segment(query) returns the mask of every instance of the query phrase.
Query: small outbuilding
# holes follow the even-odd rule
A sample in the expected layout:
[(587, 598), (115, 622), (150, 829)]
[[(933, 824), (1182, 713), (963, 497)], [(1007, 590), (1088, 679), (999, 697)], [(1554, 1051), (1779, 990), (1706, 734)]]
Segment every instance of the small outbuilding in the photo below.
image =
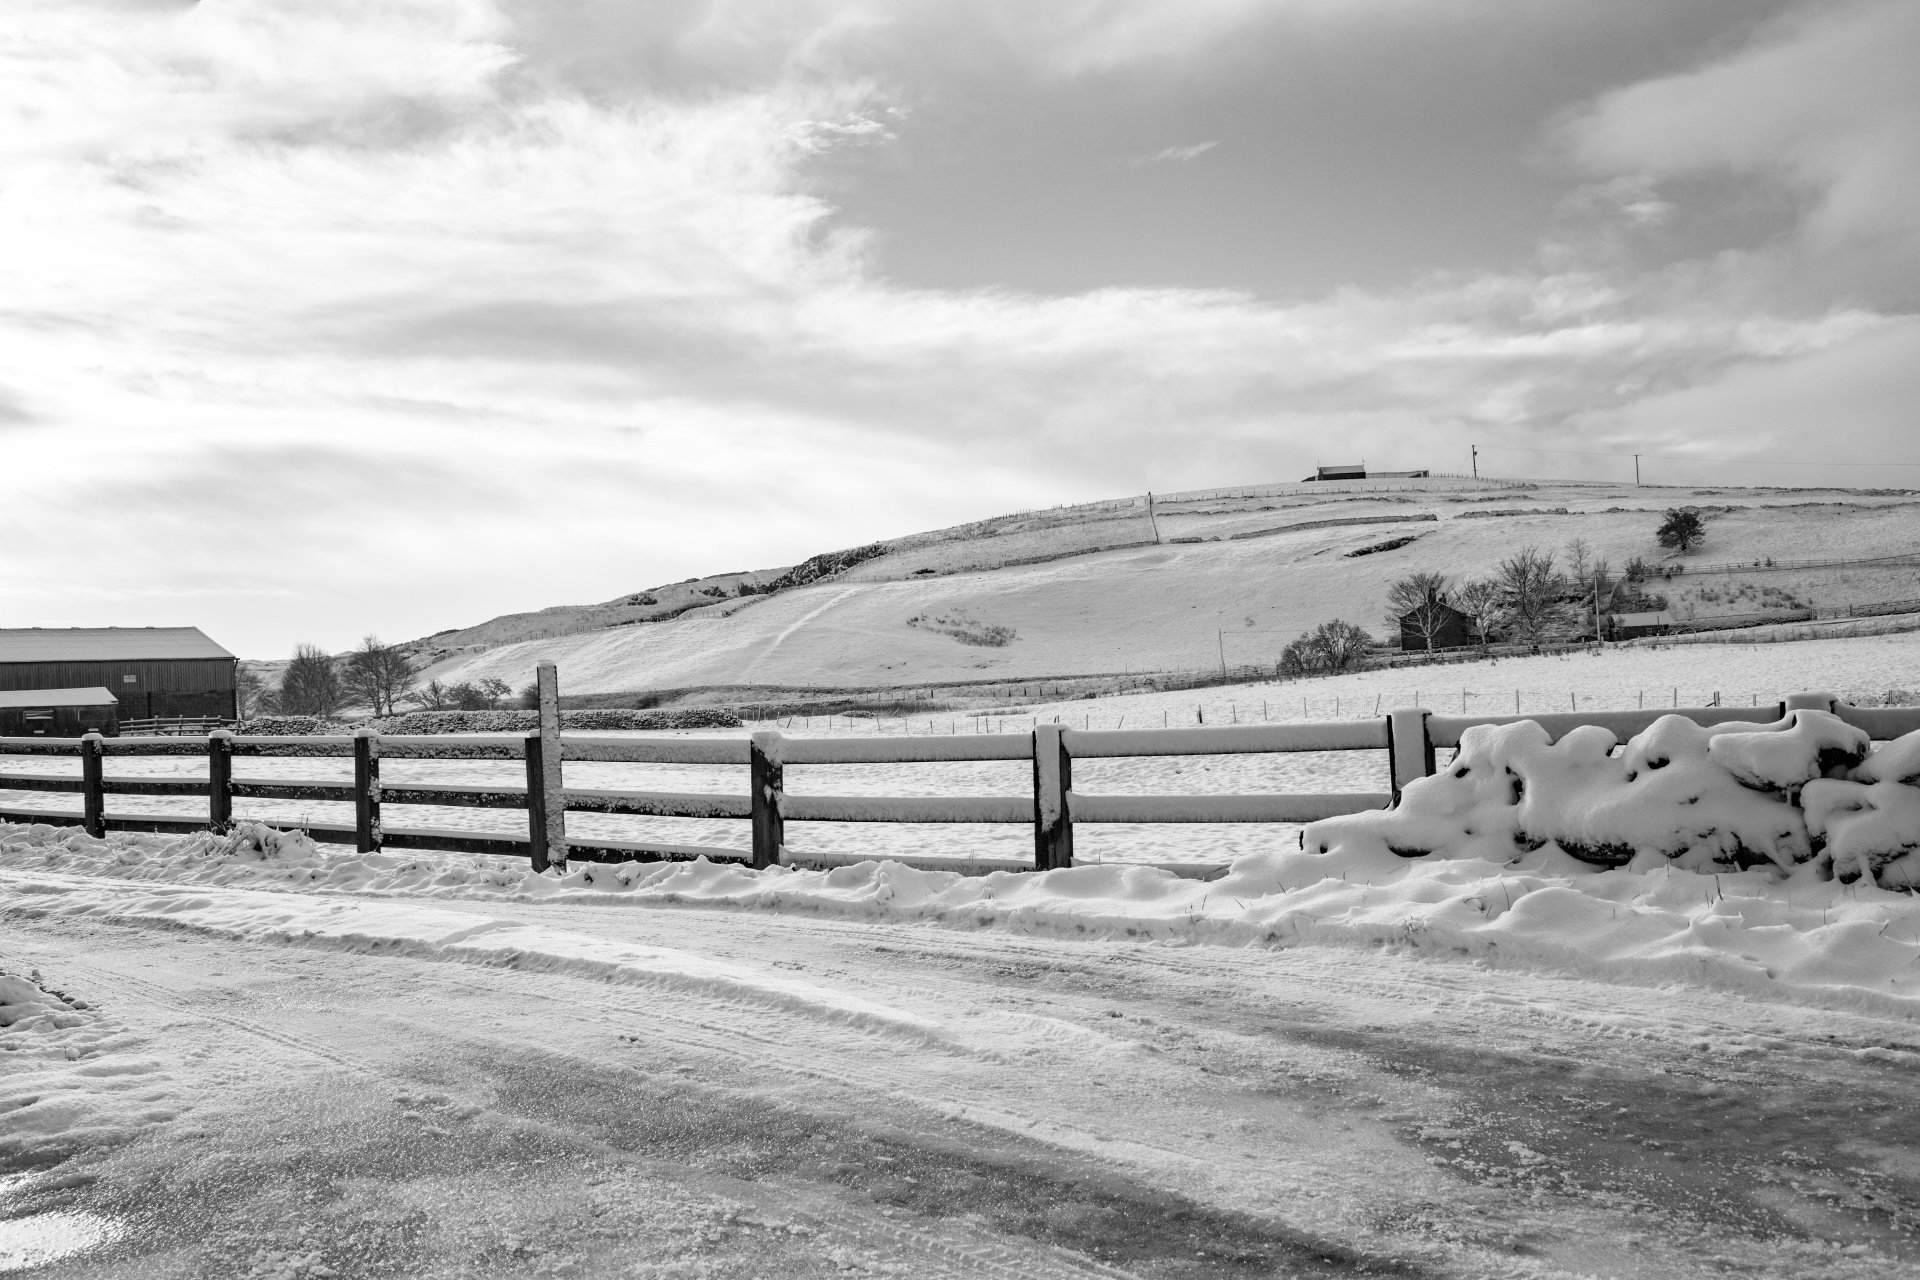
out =
[[(1481, 641), (1473, 617), (1437, 600), (1433, 605), (1405, 613), (1399, 620), (1401, 649), (1408, 653), (1474, 646)], [(1430, 613), (1428, 618), (1421, 618), (1422, 613)], [(1430, 638), (1427, 633), (1431, 628), (1432, 634)]]
[(1655, 612), (1625, 613), (1612, 616), (1612, 638), (1618, 640), (1631, 639), (1643, 636), (1670, 634), (1674, 626), (1674, 617), (1668, 610)]
[(109, 689), (93, 688), (0, 691), (0, 737), (22, 737), (37, 736), (73, 738), (92, 732), (115, 737), (118, 733), (118, 699)]

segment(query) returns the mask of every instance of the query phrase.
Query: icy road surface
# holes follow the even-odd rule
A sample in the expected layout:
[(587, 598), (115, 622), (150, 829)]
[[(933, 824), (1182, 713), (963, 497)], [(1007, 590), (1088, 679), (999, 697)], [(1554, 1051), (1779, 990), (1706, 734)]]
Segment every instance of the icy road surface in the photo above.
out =
[[(88, 1006), (38, 1036), (0, 1028), (0, 1219), (105, 1223), (100, 1243), (31, 1273), (44, 1276), (1236, 1277), (1253, 1276), (1920, 1276), (1919, 1046), (1912, 1024), (1682, 989), (1607, 985), (1386, 952), (1174, 946), (622, 903), (441, 903), (116, 882), (12, 870), (0, 872), (0, 963)], [(329, 927), (249, 941), (219, 923), (324, 911)], [(621, 977), (564, 959), (617, 952), (636, 958)], [(525, 953), (460, 945), (518, 929)]]

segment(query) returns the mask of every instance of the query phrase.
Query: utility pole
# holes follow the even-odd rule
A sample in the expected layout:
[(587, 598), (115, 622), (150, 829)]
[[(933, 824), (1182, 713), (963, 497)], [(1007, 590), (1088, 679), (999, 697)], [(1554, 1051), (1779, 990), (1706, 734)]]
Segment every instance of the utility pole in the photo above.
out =
[(1472, 470), (1473, 478), (1477, 479), (1477, 444), (1471, 446), (1472, 450)]
[(1604, 640), (1602, 629), (1600, 588), (1601, 584), (1600, 574), (1597, 567), (1594, 574), (1593, 592), (1594, 606), (1595, 640), (1596, 646), (1604, 646)]
[(1637, 452), (1634, 456), (1635, 464), (1635, 481), (1636, 487), (1641, 487), (1640, 466), (1640, 456)]
[(1217, 641), (1219, 648), (1219, 653), (1222, 676), (1226, 676), (1227, 670), (1224, 658), (1224, 629), (1217, 629)]

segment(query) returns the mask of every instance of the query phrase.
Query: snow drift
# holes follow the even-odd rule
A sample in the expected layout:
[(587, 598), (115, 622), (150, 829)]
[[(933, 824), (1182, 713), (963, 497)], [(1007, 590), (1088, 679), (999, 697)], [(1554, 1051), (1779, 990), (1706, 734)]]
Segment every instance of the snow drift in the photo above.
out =
[(1323, 820), (1303, 832), (1302, 845), (1314, 854), (1368, 858), (1475, 858), (1498, 862), (1550, 845), (1584, 863), (1646, 870), (1667, 865), (1687, 870), (1720, 872), (1765, 867), (1784, 873), (1811, 861), (1821, 875), (1909, 888), (1920, 885), (1920, 734), (1907, 735), (1872, 754), (1868, 734), (1825, 712), (1801, 710), (1774, 724), (1701, 727), (1681, 715), (1665, 716), (1622, 746), (1611, 731), (1594, 725), (1575, 729), (1556, 742), (1534, 721), (1468, 729), (1453, 763), (1443, 773), (1408, 784), (1396, 808)]

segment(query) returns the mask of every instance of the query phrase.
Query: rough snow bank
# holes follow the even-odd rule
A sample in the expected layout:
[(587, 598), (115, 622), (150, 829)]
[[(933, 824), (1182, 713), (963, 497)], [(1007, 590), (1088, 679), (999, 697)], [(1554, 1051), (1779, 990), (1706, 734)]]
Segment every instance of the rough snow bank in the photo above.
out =
[[(828, 913), (847, 917), (1213, 944), (1389, 946), (1645, 982), (1685, 981), (1779, 999), (1913, 1016), (1920, 1013), (1920, 899), (1861, 880), (1850, 886), (1823, 876), (1819, 861), (1703, 876), (1674, 866), (1598, 868), (1547, 844), (1519, 856), (1407, 858), (1361, 847), (1326, 853), (1278, 850), (1242, 857), (1218, 882), (1196, 882), (1145, 866), (1087, 866), (1052, 872), (969, 877), (882, 861), (821, 872), (697, 863), (577, 867), (564, 876), (456, 855), (362, 855), (251, 827), (226, 838), (119, 835), (98, 841), (70, 828), (0, 826), (0, 911), (50, 911), (73, 877), (471, 899), (548, 900), (627, 898), (646, 905), (691, 904)], [(464, 948), (463, 959), (617, 972), (627, 981), (718, 983), (752, 999), (807, 1003), (806, 992), (773, 991), (759, 974), (691, 974), (636, 948), (605, 945), (623, 956), (578, 953), (579, 939), (502, 922), (476, 932), (420, 927), (419, 907), (394, 904), (392, 919), (375, 920), (356, 908), (351, 926), (318, 904), (214, 918), (205, 895), (170, 894), (152, 910), (180, 925), (361, 947), (391, 936), (419, 949)], [(144, 897), (124, 886), (93, 895), (92, 914), (148, 911)], [(816, 1011), (914, 1034), (930, 1034), (878, 1010), (829, 1010)]]
[(1822, 711), (1797, 711), (1773, 725), (1730, 724), (1704, 728), (1679, 715), (1662, 717), (1615, 752), (1617, 737), (1604, 727), (1582, 726), (1554, 743), (1536, 722), (1474, 727), (1463, 734), (1461, 750), (1445, 772), (1408, 784), (1397, 808), (1324, 820), (1307, 828), (1302, 844), (1317, 854), (1341, 853), (1377, 864), (1393, 856), (1504, 860), (1548, 844), (1584, 862), (1647, 871), (1670, 863), (1688, 870), (1716, 871), (1768, 866), (1785, 873), (1811, 861), (1818, 877), (1914, 889), (1920, 881), (1920, 732), (1895, 740), (1870, 756), (1869, 735)]
[(129, 1141), (145, 1128), (172, 1118), (181, 1110), (158, 1060), (139, 1052), (144, 1042), (84, 1002), (47, 987), (37, 970), (23, 975), (0, 969), (0, 1053), (7, 1067), (0, 1081), (0, 1168), (50, 1162), (81, 1149)]

